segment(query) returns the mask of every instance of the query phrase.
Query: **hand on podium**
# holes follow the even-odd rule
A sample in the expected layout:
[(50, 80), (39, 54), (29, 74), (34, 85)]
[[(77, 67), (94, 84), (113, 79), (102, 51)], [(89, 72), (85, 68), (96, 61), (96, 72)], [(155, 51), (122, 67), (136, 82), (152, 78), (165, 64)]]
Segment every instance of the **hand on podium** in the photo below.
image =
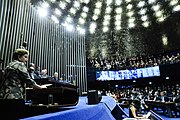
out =
[(46, 87), (53, 85), (51, 84), (44, 84), (40, 86), (42, 89), (44, 88), (48, 88)]
[(43, 89), (48, 88), (46, 87), (53, 85), (51, 84), (45, 84), (41, 85), (35, 84), (33, 87), (33, 88), (38, 89)]

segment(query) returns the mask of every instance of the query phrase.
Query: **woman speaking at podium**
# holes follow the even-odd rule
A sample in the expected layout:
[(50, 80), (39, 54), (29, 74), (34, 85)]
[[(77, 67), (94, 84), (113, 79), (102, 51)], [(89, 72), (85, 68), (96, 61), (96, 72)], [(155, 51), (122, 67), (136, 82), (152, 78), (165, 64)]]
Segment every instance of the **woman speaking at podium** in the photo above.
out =
[(28, 61), (29, 51), (25, 49), (19, 48), (21, 49), (16, 49), (14, 53), (13, 54), (13, 61), (9, 63), (9, 65), (5, 68), (4, 79), (1, 86), (0, 94), (0, 98), (3, 99), (25, 99), (26, 87), (27, 84), (30, 87), (38, 89), (47, 88), (45, 85), (39, 86), (41, 85), (36, 84), (36, 82), (32, 79), (30, 77), (27, 70), (26, 63)]

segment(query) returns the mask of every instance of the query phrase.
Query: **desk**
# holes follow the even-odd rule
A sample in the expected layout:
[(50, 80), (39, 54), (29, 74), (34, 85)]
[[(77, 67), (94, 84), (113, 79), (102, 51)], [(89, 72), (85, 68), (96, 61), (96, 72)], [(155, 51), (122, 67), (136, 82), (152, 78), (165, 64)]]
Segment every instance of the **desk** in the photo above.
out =
[(120, 98), (118, 102), (120, 103), (124, 101), (131, 103), (133, 100), (130, 98)]
[(124, 108), (128, 108), (129, 106), (129, 104), (125, 103), (119, 103), (119, 106), (123, 108), (124, 110)]
[(152, 101), (145, 101), (145, 103), (151, 108), (149, 109), (153, 109), (155, 107), (166, 108), (168, 113), (168, 116), (171, 117), (172, 117), (172, 108), (176, 107), (175, 106), (175, 103), (173, 102), (166, 102)]

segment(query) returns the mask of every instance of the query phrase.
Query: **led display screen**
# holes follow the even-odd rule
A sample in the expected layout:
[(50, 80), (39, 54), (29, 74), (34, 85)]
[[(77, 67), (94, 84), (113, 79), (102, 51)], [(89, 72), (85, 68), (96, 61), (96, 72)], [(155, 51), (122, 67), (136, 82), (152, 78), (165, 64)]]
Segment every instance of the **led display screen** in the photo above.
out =
[(131, 70), (127, 70), (111, 71), (96, 71), (96, 80), (102, 80), (100, 81), (109, 80), (120, 80), (133, 79), (144, 78), (151, 77), (160, 76), (160, 71), (159, 66), (154, 66), (156, 67), (140, 68)]

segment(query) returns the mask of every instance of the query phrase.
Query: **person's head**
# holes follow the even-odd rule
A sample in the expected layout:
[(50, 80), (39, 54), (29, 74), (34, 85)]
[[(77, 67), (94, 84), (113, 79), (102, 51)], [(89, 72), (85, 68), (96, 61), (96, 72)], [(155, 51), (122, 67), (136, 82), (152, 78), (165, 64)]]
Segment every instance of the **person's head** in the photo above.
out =
[(14, 53), (13, 54), (13, 59), (16, 60), (20, 61), (21, 62), (26, 63), (28, 61), (29, 51), (25, 49), (16, 49)]
[(28, 69), (29, 72), (32, 73), (34, 72), (34, 67), (30, 66)]
[(54, 74), (54, 78), (55, 76), (57, 79), (58, 75), (58, 72), (55, 72)]
[(43, 68), (41, 72), (42, 74), (43, 75), (47, 75), (47, 69), (45, 68), (44, 69)]
[(133, 100), (131, 104), (137, 109), (141, 108), (140, 107), (140, 101), (138, 100)]
[(35, 64), (33, 63), (31, 63), (30, 62), (29, 67), (31, 67), (35, 68)]
[(34, 63), (30, 63), (28, 67), (28, 68), (30, 71), (34, 71), (35, 67), (34, 69), (35, 66)]
[(40, 71), (40, 66), (36, 66), (36, 70), (39, 71)]

